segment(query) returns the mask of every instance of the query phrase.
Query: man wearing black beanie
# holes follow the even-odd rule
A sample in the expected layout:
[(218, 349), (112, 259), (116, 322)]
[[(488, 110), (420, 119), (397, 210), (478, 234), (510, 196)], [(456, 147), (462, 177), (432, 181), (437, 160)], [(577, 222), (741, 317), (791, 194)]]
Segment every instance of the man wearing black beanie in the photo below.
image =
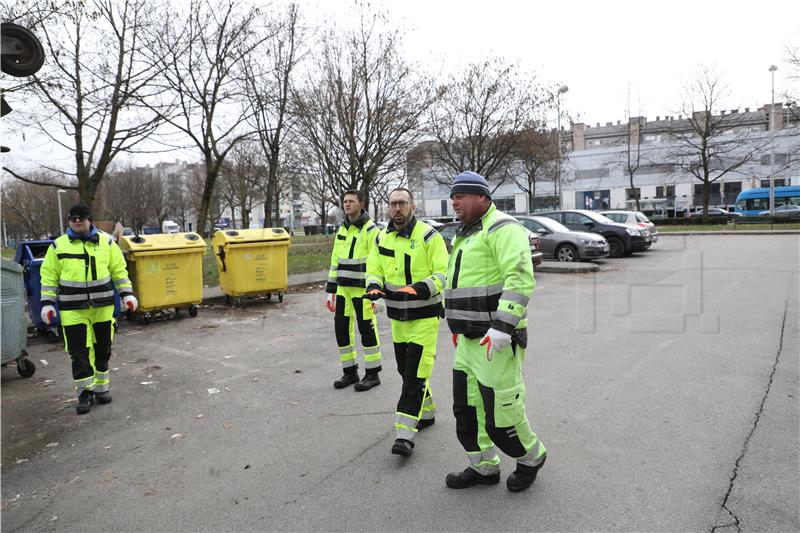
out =
[(57, 303), (66, 347), (72, 361), (72, 373), (78, 396), (77, 414), (88, 414), (95, 400), (102, 405), (110, 402), (108, 361), (113, 338), (114, 288), (118, 291), (125, 307), (133, 312), (138, 305), (132, 289), (121, 250), (111, 236), (97, 229), (92, 222), (93, 218), (89, 206), (81, 202), (69, 209), (69, 227), (66, 234), (57, 238), (48, 249), (41, 267), (41, 318), (47, 324), (55, 323)]

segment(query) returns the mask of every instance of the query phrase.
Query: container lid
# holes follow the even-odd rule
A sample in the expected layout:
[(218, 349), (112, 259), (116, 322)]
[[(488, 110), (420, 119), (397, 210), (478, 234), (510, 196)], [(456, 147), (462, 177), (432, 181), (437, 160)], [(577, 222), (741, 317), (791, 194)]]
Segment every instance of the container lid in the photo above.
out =
[(216, 246), (227, 243), (241, 243), (271, 241), (290, 241), (290, 237), (284, 228), (258, 228), (256, 229), (226, 230), (218, 230), (214, 233), (213, 238), (212, 245)]
[(8, 270), (19, 273), (23, 273), (23, 267), (19, 264), (9, 259), (2, 258), (2, 270)]
[(126, 236), (122, 236), (119, 243), (121, 249), (137, 252), (177, 249), (191, 249), (206, 248), (206, 243), (197, 233), (176, 233), (174, 234), (157, 234)]

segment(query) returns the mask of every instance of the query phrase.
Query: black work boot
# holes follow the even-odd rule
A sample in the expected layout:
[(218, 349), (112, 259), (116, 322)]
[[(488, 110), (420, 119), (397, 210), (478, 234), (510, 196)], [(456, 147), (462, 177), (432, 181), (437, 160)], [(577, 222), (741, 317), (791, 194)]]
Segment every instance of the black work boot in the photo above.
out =
[(355, 384), (354, 389), (357, 391), (365, 391), (369, 390), (374, 387), (380, 385), (380, 380), (377, 372), (375, 371), (367, 370), (365, 375), (362, 380)]
[(400, 455), (405, 457), (409, 457), (413, 454), (414, 442), (404, 439), (399, 438), (395, 440), (390, 453)]
[(428, 419), (420, 419), (417, 424), (416, 428), (419, 432), (426, 428), (435, 424), (435, 417)]
[(539, 470), (544, 464), (546, 459), (546, 455), (544, 455), (541, 462), (535, 466), (530, 466), (518, 464), (516, 470), (509, 475), (507, 479), (507, 489), (512, 492), (520, 492), (526, 490), (533, 484), (537, 476)]
[(94, 393), (89, 390), (84, 390), (79, 394), (78, 404), (76, 408), (77, 415), (87, 414), (91, 409), (94, 402)]
[(490, 485), (499, 483), (500, 479), (500, 472), (492, 474), (486, 475), (481, 474), (471, 467), (469, 467), (459, 473), (449, 473), (446, 478), (446, 483), (449, 488), (458, 489), (466, 488), (481, 484)]
[(109, 391), (105, 391), (103, 392), (95, 392), (94, 395), (95, 399), (98, 404), (107, 404), (113, 401)]
[(343, 375), (338, 379), (334, 383), (334, 388), (339, 389), (345, 388), (351, 385), (359, 382), (359, 378), (357, 370), (357, 366), (345, 368)]

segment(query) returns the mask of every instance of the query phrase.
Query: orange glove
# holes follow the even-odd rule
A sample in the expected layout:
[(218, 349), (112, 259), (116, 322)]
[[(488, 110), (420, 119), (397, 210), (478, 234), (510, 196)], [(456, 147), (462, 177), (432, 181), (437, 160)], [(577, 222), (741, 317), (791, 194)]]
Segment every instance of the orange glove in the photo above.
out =
[(410, 286), (406, 286), (399, 289), (395, 292), (404, 293), (406, 293), (413, 296), (417, 296), (417, 290)]
[(458, 334), (452, 334), (452, 342), (454, 347), (457, 347), (458, 339)]
[(334, 294), (328, 294), (326, 301), (326, 306), (329, 311), (333, 313), (335, 312), (335, 301), (336, 295)]

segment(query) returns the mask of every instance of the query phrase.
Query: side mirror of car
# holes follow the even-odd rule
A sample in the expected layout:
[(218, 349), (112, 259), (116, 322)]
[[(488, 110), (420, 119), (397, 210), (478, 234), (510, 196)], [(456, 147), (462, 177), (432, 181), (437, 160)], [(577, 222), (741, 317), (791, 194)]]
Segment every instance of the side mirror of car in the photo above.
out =
[(536, 233), (543, 236), (548, 234), (550, 233), (547, 229), (543, 228), (540, 228), (536, 230)]
[(585, 222), (584, 225), (585, 226), (588, 228), (594, 228), (595, 225), (594, 222)]

